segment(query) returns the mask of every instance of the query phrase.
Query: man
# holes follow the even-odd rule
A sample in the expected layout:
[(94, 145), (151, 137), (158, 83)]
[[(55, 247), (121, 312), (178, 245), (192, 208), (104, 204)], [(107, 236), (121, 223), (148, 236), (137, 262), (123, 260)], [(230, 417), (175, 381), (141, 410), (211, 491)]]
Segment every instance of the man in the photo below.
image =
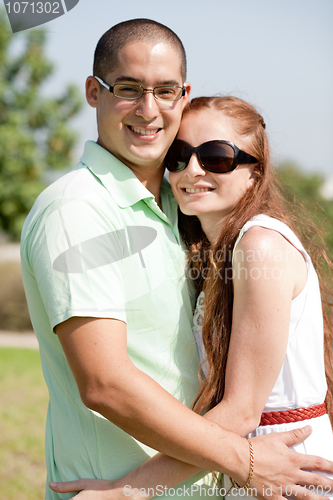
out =
[[(26, 221), (22, 237), (22, 273), (33, 325), (39, 340), (44, 374), (50, 394), (46, 436), (46, 455), (49, 481), (62, 481), (84, 477), (119, 478), (148, 459), (156, 450), (199, 467), (228, 473), (243, 485), (249, 473), (249, 449), (246, 440), (223, 429), (217, 424), (188, 410), (198, 390), (198, 357), (191, 329), (192, 306), (184, 274), (177, 222), (177, 209), (169, 187), (163, 177), (163, 159), (177, 132), (183, 109), (189, 99), (190, 85), (186, 82), (186, 61), (183, 47), (177, 36), (164, 26), (149, 20), (134, 20), (117, 25), (103, 35), (96, 48), (93, 75), (86, 80), (86, 100), (97, 111), (98, 143), (88, 142), (80, 164), (41, 194)], [(282, 445), (282, 437), (275, 437), (267, 443), (264, 439), (254, 440), (255, 474), (252, 485), (258, 488), (273, 482), (276, 493), (280, 484), (318, 484), (318, 476), (300, 471), (300, 467), (333, 471), (333, 465), (295, 454)], [(290, 445), (307, 437), (300, 434), (284, 438)], [(203, 471), (184, 484), (191, 485), (205, 475)], [(46, 498), (60, 498), (47, 487)], [(276, 471), (265, 482), (270, 468)]]

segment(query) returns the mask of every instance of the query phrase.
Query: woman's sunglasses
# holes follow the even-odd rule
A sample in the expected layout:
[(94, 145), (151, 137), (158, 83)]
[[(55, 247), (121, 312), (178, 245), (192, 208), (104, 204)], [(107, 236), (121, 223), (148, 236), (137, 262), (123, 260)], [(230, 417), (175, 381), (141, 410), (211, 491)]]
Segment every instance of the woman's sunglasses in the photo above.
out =
[(171, 146), (166, 157), (166, 168), (171, 172), (180, 172), (186, 168), (192, 155), (196, 154), (199, 161), (203, 169), (209, 172), (216, 173), (227, 173), (232, 171), (240, 164), (250, 164), (260, 162), (257, 159), (241, 150), (231, 142), (220, 140), (215, 140), (204, 143), (196, 147), (192, 147), (191, 145), (184, 141), (176, 139)]

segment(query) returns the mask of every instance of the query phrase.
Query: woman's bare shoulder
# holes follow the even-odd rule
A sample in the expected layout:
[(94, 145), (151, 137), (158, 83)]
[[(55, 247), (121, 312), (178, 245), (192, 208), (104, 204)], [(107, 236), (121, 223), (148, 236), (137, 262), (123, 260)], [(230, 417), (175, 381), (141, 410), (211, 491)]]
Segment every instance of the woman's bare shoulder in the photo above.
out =
[(247, 230), (239, 242), (236, 248), (235, 257), (236, 262), (241, 256), (242, 252), (244, 253), (242, 261), (244, 260), (244, 256), (256, 255), (260, 261), (264, 262), (268, 260), (272, 262), (295, 262), (295, 259), (300, 260), (304, 262), (304, 258), (301, 254), (282, 234), (275, 230), (266, 228), (259, 226), (253, 226)]

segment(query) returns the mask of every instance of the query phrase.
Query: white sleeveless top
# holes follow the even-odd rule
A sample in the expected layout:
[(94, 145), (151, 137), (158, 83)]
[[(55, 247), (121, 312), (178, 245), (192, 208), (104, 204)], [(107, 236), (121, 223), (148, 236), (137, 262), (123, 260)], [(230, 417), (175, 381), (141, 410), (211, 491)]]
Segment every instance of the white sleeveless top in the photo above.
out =
[[(276, 411), (306, 407), (323, 403), (326, 395), (327, 388), (324, 365), (323, 322), (321, 299), (318, 278), (310, 258), (299, 240), (290, 228), (280, 221), (265, 215), (259, 215), (254, 217), (243, 226), (234, 247), (233, 256), (237, 246), (244, 233), (254, 226), (258, 226), (274, 230), (283, 235), (294, 247), (300, 251), (306, 261), (308, 273), (306, 285), (300, 294), (292, 301), (288, 343), (285, 357), (281, 370), (265, 407), (264, 412)], [(333, 460), (333, 434), (327, 414), (323, 416), (301, 422), (263, 426), (258, 427), (249, 437), (265, 434), (275, 431), (284, 431), (310, 424), (313, 428), (312, 434), (305, 442), (293, 447), (298, 452), (317, 455)], [(204, 294), (202, 291), (198, 298), (194, 319), (194, 334), (197, 342), (203, 373), (207, 375), (207, 369), (201, 331), (204, 311)]]

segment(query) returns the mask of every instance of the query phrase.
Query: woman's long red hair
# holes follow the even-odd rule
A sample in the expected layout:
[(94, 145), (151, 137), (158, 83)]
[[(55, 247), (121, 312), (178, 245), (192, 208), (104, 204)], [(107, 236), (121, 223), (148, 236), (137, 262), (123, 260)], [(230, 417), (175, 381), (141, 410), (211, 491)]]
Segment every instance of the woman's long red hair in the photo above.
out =
[[(255, 182), (228, 217), (213, 247), (209, 243), (201, 229), (200, 223), (196, 217), (179, 214), (181, 231), (185, 242), (189, 250), (189, 272), (198, 293), (203, 289), (205, 293), (205, 309), (203, 329), (203, 340), (207, 356), (209, 371), (207, 378), (201, 381), (201, 388), (194, 404), (195, 411), (206, 411), (220, 402), (224, 393), (226, 364), (231, 332), (233, 301), (233, 281), (227, 277), (232, 267), (232, 252), (241, 227), (255, 215), (266, 214), (284, 222), (299, 234), (298, 225), (291, 209), (287, 206), (270, 166), (270, 156), (263, 118), (251, 105), (238, 98), (227, 96), (225, 97), (202, 97), (193, 99), (183, 113), (196, 113), (208, 108), (218, 111), (232, 120), (233, 127), (240, 135), (249, 139), (248, 152), (259, 160), (255, 168)], [(333, 334), (331, 310), (332, 303), (324, 302), (325, 365), (328, 388), (326, 402), (331, 421), (333, 423), (333, 357), (332, 344)], [(323, 299), (329, 296), (328, 288), (324, 283), (324, 275), (319, 268), (319, 264), (326, 256), (322, 247), (318, 249), (313, 260), (321, 282)], [(311, 225), (309, 221), (307, 228)]]

